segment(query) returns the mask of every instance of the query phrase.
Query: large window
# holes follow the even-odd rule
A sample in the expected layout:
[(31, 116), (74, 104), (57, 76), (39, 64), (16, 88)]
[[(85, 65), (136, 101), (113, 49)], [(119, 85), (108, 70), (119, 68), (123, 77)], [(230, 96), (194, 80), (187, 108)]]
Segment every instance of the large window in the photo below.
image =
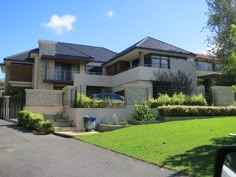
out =
[(213, 71), (213, 64), (211, 63), (206, 62), (202, 62), (198, 61), (197, 64), (197, 70), (204, 71)]
[(151, 56), (152, 67), (159, 68), (163, 68), (167, 69), (171, 68), (169, 66), (169, 58), (166, 56), (152, 55), (154, 56)]
[(72, 73), (71, 66), (70, 64), (60, 63), (55, 63), (54, 78), (56, 80), (61, 81), (72, 80)]

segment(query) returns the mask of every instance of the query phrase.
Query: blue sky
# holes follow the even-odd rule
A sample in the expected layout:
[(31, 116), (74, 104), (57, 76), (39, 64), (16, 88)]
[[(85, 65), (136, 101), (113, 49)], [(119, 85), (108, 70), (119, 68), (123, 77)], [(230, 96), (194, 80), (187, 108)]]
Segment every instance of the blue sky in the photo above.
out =
[[(205, 0), (189, 1), (191, 0), (110, 0), (43, 0), (39, 1), (25, 0), (8, 0), (1, 2), (0, 19), (1, 24), (0, 33), (0, 62), (2, 62), (4, 57), (33, 48), (38, 47), (37, 41), (41, 39), (68, 42), (88, 45), (92, 45), (105, 47), (116, 52), (123, 50), (138, 41), (148, 36), (152, 37), (196, 53), (200, 53), (207, 48), (206, 38), (209, 32), (201, 29), (206, 26), (207, 17), (205, 14), (207, 11), (207, 6)], [(0, 73), (0, 78), (4, 77), (3, 73)]]

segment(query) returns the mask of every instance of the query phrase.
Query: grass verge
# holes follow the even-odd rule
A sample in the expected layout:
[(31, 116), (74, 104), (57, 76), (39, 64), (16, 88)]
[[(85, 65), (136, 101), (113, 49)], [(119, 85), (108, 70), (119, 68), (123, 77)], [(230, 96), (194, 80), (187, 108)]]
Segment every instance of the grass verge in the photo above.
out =
[(236, 117), (217, 117), (219, 118), (201, 119), (169, 122), (157, 124), (135, 126), (110, 132), (96, 134), (92, 135), (80, 136), (74, 138), (108, 149), (155, 164), (183, 172), (192, 176), (198, 177), (207, 176), (212, 176), (214, 163), (215, 151), (219, 146), (236, 144), (236, 137), (229, 137), (229, 133), (236, 132)]

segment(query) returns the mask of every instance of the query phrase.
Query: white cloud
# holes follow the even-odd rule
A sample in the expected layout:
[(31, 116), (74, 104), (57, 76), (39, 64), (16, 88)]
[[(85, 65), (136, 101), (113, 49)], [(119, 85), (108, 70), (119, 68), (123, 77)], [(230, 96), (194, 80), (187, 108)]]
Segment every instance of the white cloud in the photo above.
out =
[(114, 11), (113, 10), (109, 10), (107, 13), (107, 16), (111, 18), (114, 16)]
[(213, 45), (209, 47), (208, 47), (201, 52), (201, 54), (208, 55), (214, 55), (219, 47), (215, 44)]
[(52, 14), (50, 21), (47, 23), (42, 23), (42, 27), (43, 26), (52, 30), (56, 31), (57, 34), (62, 34), (66, 31), (69, 31), (73, 29), (73, 24), (76, 20), (76, 17), (72, 15), (68, 14), (61, 16), (56, 15), (58, 14), (54, 14), (53, 16)]

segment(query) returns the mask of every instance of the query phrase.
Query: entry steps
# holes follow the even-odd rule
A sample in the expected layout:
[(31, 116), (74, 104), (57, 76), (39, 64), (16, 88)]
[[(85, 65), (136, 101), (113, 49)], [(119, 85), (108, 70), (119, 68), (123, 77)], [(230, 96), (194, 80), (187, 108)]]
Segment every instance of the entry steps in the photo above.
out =
[(55, 132), (62, 131), (77, 131), (76, 126), (75, 128), (72, 124), (72, 121), (66, 119), (58, 115), (44, 115), (45, 119), (54, 121), (54, 126)]

